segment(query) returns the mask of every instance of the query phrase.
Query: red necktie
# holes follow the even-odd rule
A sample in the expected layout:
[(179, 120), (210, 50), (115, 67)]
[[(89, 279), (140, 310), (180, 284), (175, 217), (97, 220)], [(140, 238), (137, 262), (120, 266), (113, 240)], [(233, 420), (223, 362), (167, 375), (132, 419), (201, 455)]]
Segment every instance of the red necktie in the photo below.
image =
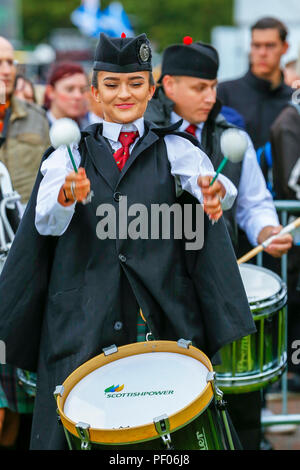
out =
[(134, 143), (134, 142), (138, 136), (138, 131), (134, 131), (136, 132), (120, 132), (119, 139), (119, 141), (122, 145), (122, 147), (115, 152), (114, 155), (115, 160), (120, 171), (122, 170), (126, 162), (130, 155), (129, 150), (130, 145)]
[(197, 126), (193, 124), (190, 124), (185, 130), (185, 132), (189, 133), (196, 137), (196, 134)]

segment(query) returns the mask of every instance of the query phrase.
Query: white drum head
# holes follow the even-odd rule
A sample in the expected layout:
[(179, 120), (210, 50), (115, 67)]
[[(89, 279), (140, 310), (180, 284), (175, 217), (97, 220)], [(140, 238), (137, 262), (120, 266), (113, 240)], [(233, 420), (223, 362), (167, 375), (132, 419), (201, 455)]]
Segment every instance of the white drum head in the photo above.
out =
[(239, 266), (242, 279), (247, 296), (249, 304), (256, 302), (262, 301), (268, 299), (272, 297), (280, 292), (281, 288), (280, 278), (275, 274), (268, 270), (264, 268), (252, 265), (243, 264)]
[(81, 379), (70, 391), (64, 404), (64, 415), (75, 423), (82, 422), (89, 424), (92, 428), (103, 429), (117, 429), (144, 425), (149, 423), (153, 423), (153, 419), (165, 414), (172, 415), (191, 403), (204, 389), (207, 385), (206, 378), (209, 371), (207, 367), (199, 361), (191, 357), (177, 353), (161, 352), (151, 352), (122, 358), (98, 368)]

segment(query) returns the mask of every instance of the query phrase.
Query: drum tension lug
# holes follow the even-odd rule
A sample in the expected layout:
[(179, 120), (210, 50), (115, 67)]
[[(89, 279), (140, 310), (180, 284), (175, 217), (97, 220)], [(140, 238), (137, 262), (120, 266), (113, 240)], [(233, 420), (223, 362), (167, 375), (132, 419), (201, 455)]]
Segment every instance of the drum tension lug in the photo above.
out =
[(215, 403), (218, 409), (222, 410), (226, 408), (226, 403), (223, 399), (224, 393), (217, 387), (215, 379), (216, 377), (216, 373), (214, 372), (208, 372), (207, 377), (207, 382), (211, 382), (215, 399)]
[(170, 425), (168, 416), (166, 414), (153, 419), (153, 423), (154, 422), (157, 433), (159, 434), (167, 448), (167, 449), (171, 450), (172, 449), (171, 442), (171, 437), (169, 432), (170, 430)]
[(102, 350), (105, 356), (107, 356), (115, 353), (118, 352), (118, 349), (116, 345), (112, 345), (110, 346), (102, 349)]
[(60, 386), (56, 386), (54, 393), (55, 400), (58, 396), (62, 397), (64, 392), (64, 388), (63, 385), (58, 385)]
[(193, 344), (192, 343), (190, 340), (186, 340), (181, 338), (181, 339), (178, 340), (177, 343), (178, 346), (183, 348), (185, 349), (189, 349), (189, 346)]
[(80, 422), (75, 425), (78, 434), (81, 441), (81, 450), (90, 450), (91, 448), (91, 444), (90, 440), (89, 431), (90, 425), (86, 423)]
[[(61, 385), (57, 386), (56, 387), (54, 393), (54, 397), (57, 403), (57, 400), (58, 396), (62, 397), (64, 392), (64, 387)], [(62, 423), (58, 408), (56, 410), (57, 414), (57, 418), (59, 426), (60, 425), (62, 425)]]

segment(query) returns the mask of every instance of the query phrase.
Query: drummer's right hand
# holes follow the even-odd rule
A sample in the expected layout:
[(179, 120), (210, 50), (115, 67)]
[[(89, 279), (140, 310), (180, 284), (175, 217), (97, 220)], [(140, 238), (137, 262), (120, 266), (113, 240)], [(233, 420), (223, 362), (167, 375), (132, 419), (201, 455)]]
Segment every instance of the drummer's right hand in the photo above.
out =
[(84, 201), (90, 192), (90, 182), (86, 175), (84, 168), (79, 168), (77, 173), (74, 171), (68, 174), (65, 179), (65, 182), (61, 188), (58, 197), (58, 202), (64, 206), (68, 206), (74, 203), (75, 201), (80, 202)]

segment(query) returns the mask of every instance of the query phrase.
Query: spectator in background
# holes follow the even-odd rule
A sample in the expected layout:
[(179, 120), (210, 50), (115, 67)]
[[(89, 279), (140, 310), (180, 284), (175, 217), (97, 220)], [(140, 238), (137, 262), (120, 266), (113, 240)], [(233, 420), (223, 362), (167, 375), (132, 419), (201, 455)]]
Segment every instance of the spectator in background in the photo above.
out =
[(68, 63), (62, 62), (54, 66), (50, 72), (45, 92), (45, 97), (44, 106), (47, 111), (47, 115), (50, 126), (56, 119), (65, 118), (70, 118), (76, 121), (81, 129), (85, 127), (86, 123), (85, 115), (88, 111), (88, 105), (86, 95), (88, 84), (88, 80), (83, 68), (78, 63)]
[(49, 145), (49, 128), (45, 113), (40, 107), (33, 103), (26, 101), (20, 100), (14, 96), (14, 88), (16, 76), (16, 69), (14, 61), (14, 50), (12, 45), (4, 38), (0, 37), (0, 82), (5, 85), (5, 91), (4, 102), (0, 106), (0, 130), (1, 136), (0, 147), (0, 159), (4, 164), (8, 170), (14, 188), (21, 196), (21, 202), (26, 205), (32, 190), (40, 164), (42, 155)]
[(252, 35), (250, 58), (250, 67), (247, 73), (241, 78), (234, 80), (224, 82), (219, 84), (217, 92), (222, 104), (233, 108), (241, 114), (245, 120), (247, 130), (254, 144), (256, 150), (270, 140), (270, 127), (280, 112), (286, 105), (290, 98), (293, 90), (284, 83), (284, 76), (280, 64), (281, 59), (288, 49), (287, 36), (287, 30), (283, 23), (273, 18), (263, 18), (251, 27)]
[(293, 60), (286, 63), (284, 69), (284, 77), (285, 83), (289, 86), (293, 88), (293, 84), (298, 80), (300, 80), (300, 66), (299, 59), (297, 60)]
[(32, 103), (37, 103), (36, 99), (34, 87), (33, 83), (28, 79), (22, 75), (17, 75), (16, 78), (15, 83), (15, 87), (14, 96), (20, 99), (21, 100), (26, 101)]

